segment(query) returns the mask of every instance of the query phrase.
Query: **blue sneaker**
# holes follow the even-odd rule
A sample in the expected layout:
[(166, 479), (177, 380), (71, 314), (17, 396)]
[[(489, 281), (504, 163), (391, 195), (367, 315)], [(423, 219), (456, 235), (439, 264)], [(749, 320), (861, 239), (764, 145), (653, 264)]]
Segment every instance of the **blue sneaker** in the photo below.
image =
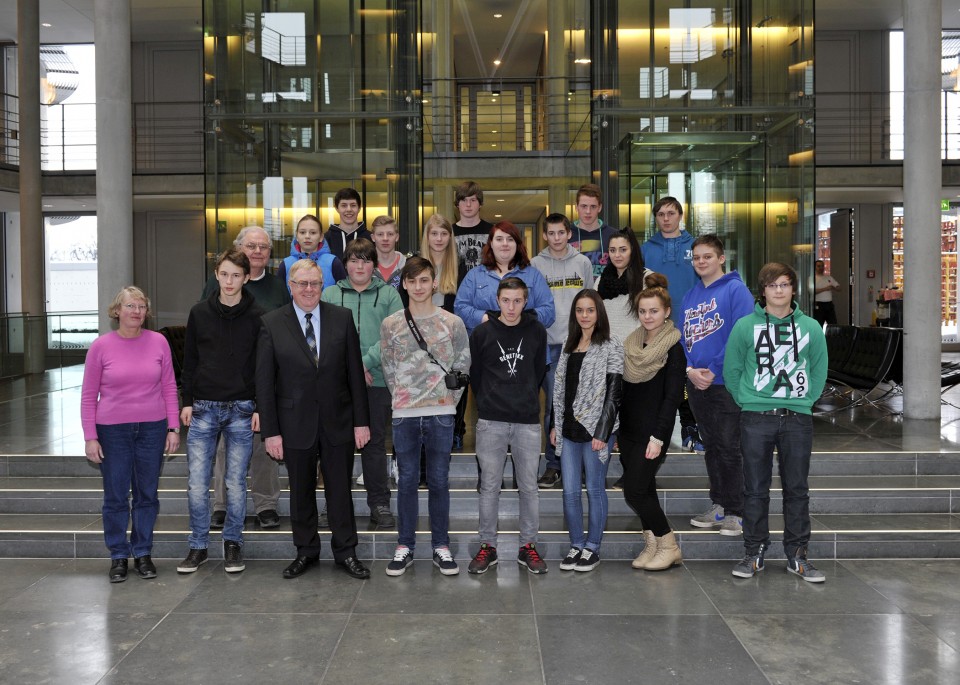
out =
[(682, 439), (682, 448), (687, 451), (696, 453), (702, 455), (706, 452), (696, 426), (689, 426), (682, 429), (683, 438)]
[(717, 528), (721, 527), (725, 519), (724, 510), (722, 506), (716, 504), (712, 504), (710, 509), (703, 513), (691, 518), (690, 523), (692, 526), (700, 528)]

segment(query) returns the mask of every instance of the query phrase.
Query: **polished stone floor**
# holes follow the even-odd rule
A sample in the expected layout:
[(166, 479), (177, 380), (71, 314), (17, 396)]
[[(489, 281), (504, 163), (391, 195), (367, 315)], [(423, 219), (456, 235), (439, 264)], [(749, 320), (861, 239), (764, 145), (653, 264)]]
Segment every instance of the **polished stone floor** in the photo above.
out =
[[(660, 575), (631, 570), (628, 561), (604, 561), (593, 573), (560, 572), (554, 560), (547, 576), (531, 576), (508, 557), (484, 576), (469, 576), (461, 557), (462, 575), (442, 577), (429, 561), (417, 561), (402, 578), (387, 578), (384, 561), (374, 561), (370, 581), (354, 581), (327, 560), (294, 581), (280, 578), (285, 561), (248, 561), (245, 573), (228, 575), (213, 559), (195, 575), (177, 575), (175, 559), (158, 559), (159, 578), (108, 584), (106, 559), (0, 559), (0, 683), (403, 683), (740, 683), (959, 683), (960, 672), (960, 559), (820, 561), (828, 580), (814, 586), (784, 572), (783, 561), (771, 560), (762, 575), (745, 581), (730, 576), (731, 561), (693, 561)], [(79, 421), (79, 369), (69, 369), (39, 378), (0, 384), (0, 454), (82, 455)], [(818, 417), (815, 450), (854, 454), (865, 451), (957, 452), (960, 410), (945, 404), (941, 422), (915, 422), (871, 408)], [(898, 411), (903, 398), (893, 397), (885, 409)], [(960, 405), (960, 391), (944, 396)]]

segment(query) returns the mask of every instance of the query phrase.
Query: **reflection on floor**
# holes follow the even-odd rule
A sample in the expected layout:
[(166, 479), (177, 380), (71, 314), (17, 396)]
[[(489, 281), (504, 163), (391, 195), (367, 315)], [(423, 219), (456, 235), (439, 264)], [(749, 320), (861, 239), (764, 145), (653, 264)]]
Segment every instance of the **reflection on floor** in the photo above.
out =
[[(941, 422), (913, 422), (869, 408), (816, 418), (814, 497), (817, 564), (828, 576), (825, 585), (812, 585), (784, 572), (784, 562), (774, 554), (763, 573), (746, 581), (729, 575), (740, 541), (711, 542), (719, 536), (689, 529), (687, 512), (704, 504), (703, 460), (674, 451), (662, 483), (671, 520), (680, 531), (687, 563), (663, 574), (633, 571), (625, 559), (640, 546), (629, 513), (613, 490), (609, 553), (593, 573), (560, 572), (556, 564), (564, 543), (556, 491), (544, 496), (550, 572), (532, 577), (511, 560), (516, 553), (515, 512), (505, 518), (500, 565), (481, 577), (465, 573), (477, 521), (469, 457), (458, 458), (456, 522), (463, 536), (456, 552), (464, 572), (455, 577), (441, 576), (428, 560), (428, 537), (422, 537), (416, 563), (399, 579), (383, 574), (396, 533), (369, 535), (361, 556), (372, 561), (372, 579), (356, 582), (334, 566), (328, 557), (302, 577), (288, 582), (279, 576), (292, 551), (287, 523), (240, 574), (226, 574), (217, 558), (192, 575), (178, 576), (174, 566), (185, 550), (183, 457), (167, 463), (164, 506), (182, 509), (166, 518), (167, 540), (158, 556), (159, 578), (109, 585), (99, 524), (95, 474), (84, 465), (79, 416), (80, 368), (0, 386), (0, 472), (0, 557), (26, 541), (35, 546), (29, 557), (44, 557), (56, 545), (58, 558), (0, 559), (0, 683), (250, 682), (329, 683), (363, 682), (432, 683), (528, 682), (549, 683), (960, 683), (960, 559), (918, 558), (956, 556), (960, 531), (959, 409), (945, 405)], [(43, 536), (64, 524), (69, 515), (55, 513), (66, 504), (91, 511), (74, 511), (94, 532), (63, 539)], [(879, 530), (910, 533), (898, 545), (870, 535)], [(894, 395), (887, 406), (896, 412), (903, 398)], [(49, 473), (18, 473), (41, 464)], [(960, 390), (944, 397), (959, 405)]]

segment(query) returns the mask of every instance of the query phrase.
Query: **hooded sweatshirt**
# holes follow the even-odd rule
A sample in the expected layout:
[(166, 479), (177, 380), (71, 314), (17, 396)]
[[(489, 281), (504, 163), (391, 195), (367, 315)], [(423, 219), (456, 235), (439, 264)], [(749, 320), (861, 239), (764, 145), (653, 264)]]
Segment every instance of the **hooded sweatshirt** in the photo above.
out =
[(243, 288), (239, 304), (230, 307), (221, 304), (218, 292), (193, 307), (188, 318), (184, 351), (183, 371), (181, 376), (183, 406), (192, 406), (194, 399), (217, 401), (253, 400), (256, 396), (255, 387), (256, 347), (260, 329), (260, 317), (264, 312), (247, 290)]
[(724, 385), (724, 353), (728, 338), (736, 321), (752, 312), (754, 308), (754, 298), (736, 271), (730, 271), (706, 287), (700, 281), (684, 296), (681, 307), (683, 314), (681, 334), (688, 365), (697, 368), (708, 368), (715, 376), (712, 385)]
[(332, 254), (327, 242), (322, 243), (316, 251), (306, 254), (301, 251), (298, 241), (294, 238), (291, 248), (291, 254), (281, 264), (278, 271), (278, 276), (287, 287), (289, 292), (289, 285), (287, 281), (287, 274), (294, 263), (307, 257), (317, 263), (323, 273), (323, 288), (331, 287), (341, 280), (347, 278), (347, 274), (341, 260)]
[(822, 328), (815, 320), (805, 315), (794, 301), (791, 313), (786, 318), (776, 318), (758, 304), (751, 315), (739, 320), (733, 328), (726, 347), (724, 369), (727, 389), (742, 410), (758, 412), (783, 408), (810, 415), (812, 406), (819, 399), (824, 387), (829, 366), (825, 338)]
[(667, 276), (669, 293), (674, 305), (670, 317), (678, 327), (682, 325), (681, 309), (676, 306), (684, 297), (700, 280), (692, 266), (692, 246), (694, 239), (686, 230), (681, 230), (679, 236), (666, 239), (658, 229), (641, 247), (645, 267)]
[(531, 260), (531, 265), (544, 276), (554, 301), (556, 318), (553, 324), (547, 329), (549, 345), (562, 345), (566, 340), (568, 333), (568, 324), (572, 303), (575, 297), (583, 288), (594, 288), (593, 269), (589, 259), (568, 245), (566, 253), (559, 260), (553, 256), (547, 247)]
[(546, 370), (546, 330), (534, 314), (525, 311), (516, 325), (508, 326), (498, 318), (493, 318), (477, 327), (470, 337), (471, 365), (470, 376), (477, 403), (478, 418), (487, 420), (523, 424), (540, 424), (540, 385)]
[(373, 378), (373, 387), (385, 387), (381, 362), (381, 324), (386, 317), (402, 308), (400, 297), (396, 290), (375, 276), (364, 290), (358, 292), (348, 279), (343, 279), (333, 286), (324, 290), (322, 294), (322, 301), (347, 308), (352, 312), (354, 323), (358, 331), (363, 364)]
[(604, 268), (609, 262), (609, 256), (608, 252), (610, 239), (616, 235), (617, 229), (607, 224), (600, 218), (597, 229), (592, 230), (580, 229), (579, 220), (573, 222), (573, 234), (569, 242), (570, 246), (577, 250), (582, 254), (587, 257), (593, 266), (594, 280), (598, 279)]
[(348, 243), (357, 238), (366, 238), (372, 242), (373, 238), (371, 233), (366, 227), (364, 221), (360, 221), (356, 229), (350, 233), (345, 232), (338, 224), (331, 224), (324, 237), (325, 244), (329, 244), (331, 253), (342, 260), (345, 249)]
[[(498, 315), (500, 309), (497, 299), (497, 289), (502, 279), (497, 275), (496, 271), (489, 269), (481, 264), (468, 271), (458, 289), (453, 312), (463, 320), (469, 335), (480, 325), (483, 315), (493, 312)], [(534, 311), (544, 327), (553, 325), (556, 315), (553, 298), (542, 274), (531, 265), (512, 269), (502, 277), (519, 277), (528, 286), (528, 299), (525, 309)]]

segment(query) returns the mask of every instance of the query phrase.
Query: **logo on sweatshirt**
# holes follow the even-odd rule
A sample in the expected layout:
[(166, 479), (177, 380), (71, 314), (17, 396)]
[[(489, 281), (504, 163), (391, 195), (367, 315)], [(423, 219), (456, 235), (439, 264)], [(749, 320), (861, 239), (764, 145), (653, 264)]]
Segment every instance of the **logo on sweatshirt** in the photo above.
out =
[(501, 352), (500, 361), (506, 364), (508, 377), (514, 378), (517, 374), (517, 365), (518, 361), (523, 360), (524, 356), (521, 352), (522, 342), (522, 337), (518, 344), (515, 351), (506, 352), (498, 340), (497, 344)]
[(772, 398), (804, 398), (807, 394), (809, 382), (806, 358), (799, 355), (809, 342), (809, 334), (800, 335), (799, 329), (791, 323), (755, 324), (753, 333), (756, 370), (753, 384), (757, 392)]
[(717, 310), (717, 303), (715, 297), (708, 302), (703, 302), (694, 308), (689, 308), (684, 311), (684, 318), (683, 331), (685, 347), (688, 352), (692, 351), (694, 345), (720, 330), (724, 325), (724, 321)]

